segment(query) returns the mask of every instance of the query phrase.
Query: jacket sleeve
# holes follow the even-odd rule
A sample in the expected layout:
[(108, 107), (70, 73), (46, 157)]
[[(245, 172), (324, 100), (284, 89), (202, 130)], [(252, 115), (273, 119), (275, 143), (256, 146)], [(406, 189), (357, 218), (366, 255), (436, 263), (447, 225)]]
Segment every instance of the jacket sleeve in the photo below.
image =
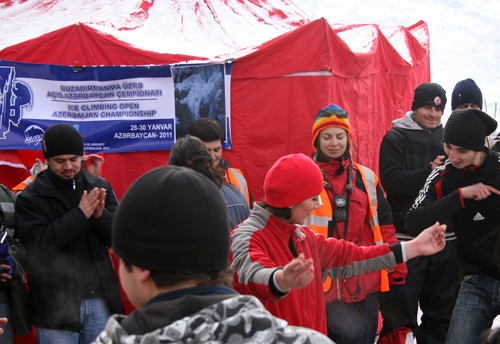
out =
[(274, 272), (283, 267), (278, 262), (274, 262), (263, 248), (267, 246), (261, 241), (265, 239), (255, 234), (251, 226), (240, 225), (234, 229), (231, 235), (231, 246), (230, 257), (231, 265), (235, 270), (235, 276), (233, 280), (233, 288), (242, 294), (246, 294), (253, 295), (261, 299), (269, 299), (275, 300), (280, 298), (271, 292), (270, 282)]
[(455, 190), (439, 200), (436, 191), (436, 184), (441, 178), (440, 172), (443, 168), (438, 168), (431, 173), (406, 216), (406, 229), (409, 234), (413, 236), (420, 234), (423, 230), (432, 225), (437, 221), (441, 222), (446, 221), (452, 215), (463, 208), (463, 201), (459, 190)]
[(354, 243), (343, 240), (338, 240), (334, 238), (326, 238), (322, 235), (316, 235), (315, 239), (317, 244), (319, 254), (321, 258), (321, 263), (323, 271), (323, 276), (328, 275), (334, 280), (341, 278), (348, 278), (353, 276), (381, 270), (387, 268), (391, 268), (395, 266), (397, 262), (401, 262), (401, 252), (397, 255), (392, 251), (400, 249), (400, 244), (395, 244), (390, 246), (386, 244), (375, 246), (356, 246)]
[(16, 205), (16, 230), (15, 237), (20, 239), (21, 244), (28, 250), (32, 248), (47, 252), (56, 252), (61, 250), (78, 238), (84, 231), (89, 229), (91, 224), (81, 209), (76, 207), (66, 212), (63, 216), (51, 221), (37, 199), (23, 192), (17, 196)]
[(386, 192), (392, 195), (400, 197), (413, 197), (417, 195), (421, 187), (432, 170), (430, 166), (415, 170), (407, 170), (405, 163), (405, 150), (403, 137), (395, 130), (390, 130), (384, 137), (381, 143), (379, 158), (379, 163), (380, 179), (383, 187)]

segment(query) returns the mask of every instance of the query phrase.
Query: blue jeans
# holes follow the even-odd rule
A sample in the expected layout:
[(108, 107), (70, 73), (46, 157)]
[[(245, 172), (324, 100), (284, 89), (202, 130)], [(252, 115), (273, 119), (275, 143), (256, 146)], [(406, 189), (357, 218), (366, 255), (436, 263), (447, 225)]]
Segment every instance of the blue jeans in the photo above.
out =
[(478, 343), (483, 332), (491, 328), (494, 319), (500, 312), (500, 281), (484, 275), (467, 275), (461, 285), (446, 338), (445, 344), (465, 344)]
[(10, 313), (10, 305), (7, 301), (7, 303), (4, 303), (0, 304), (0, 317), (4, 317), (8, 319), (8, 323), (2, 326), (3, 331), (4, 331), (2, 335), (0, 335), (0, 344), (13, 344), (14, 342), (14, 332), (12, 323), (12, 319)]
[(64, 330), (58, 330), (42, 328), (36, 328), (37, 332), (37, 336), (39, 344), (89, 344), (95, 341), (100, 332), (104, 330), (107, 321), (111, 314), (109, 309), (104, 299), (99, 297), (94, 298), (81, 300), (80, 313), (80, 318), (82, 326), (81, 333)]

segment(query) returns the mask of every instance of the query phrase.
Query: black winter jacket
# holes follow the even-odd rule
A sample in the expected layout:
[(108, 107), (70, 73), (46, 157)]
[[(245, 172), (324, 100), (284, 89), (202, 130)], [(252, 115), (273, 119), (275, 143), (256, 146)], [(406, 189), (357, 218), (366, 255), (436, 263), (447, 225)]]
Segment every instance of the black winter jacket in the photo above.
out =
[(466, 274), (481, 274), (500, 280), (500, 272), (495, 261), (495, 247), (500, 227), (500, 195), (493, 194), (485, 199), (478, 201), (471, 199), (462, 199), (460, 188), (481, 182), (500, 190), (500, 171), (498, 157), (492, 154), (488, 154), (480, 167), (457, 169), (448, 161), (442, 166), (434, 170), (427, 180), (406, 218), (406, 227), (409, 233), (416, 236), (424, 229), (438, 221), (442, 221), (450, 217), (461, 251), (461, 262)]
[(40, 173), (33, 183), (29, 184), (18, 196), (16, 202), (16, 219), (17, 229), (15, 235), (26, 249), (29, 296), (28, 314), (33, 325), (38, 327), (79, 332), (81, 328), (80, 317), (80, 307), (81, 299), (90, 295), (83, 295), (83, 290), (90, 285), (98, 290), (106, 300), (112, 313), (123, 313), (123, 308), (117, 279), (108, 250), (111, 244), (111, 228), (113, 216), (117, 208), (118, 203), (109, 183), (82, 170), (75, 178), (77, 191), (83, 193), (84, 188), (88, 192), (95, 187), (106, 189), (105, 209), (100, 220), (94, 223), (89, 220), (78, 206), (69, 206), (68, 195), (74, 198), (77, 205), (81, 196), (76, 194), (72, 195), (73, 180), (63, 180), (51, 171), (47, 170)]
[(430, 131), (425, 130), (412, 120), (413, 112), (409, 111), (403, 118), (397, 119), (392, 122), (392, 129), (386, 133), (381, 143), (379, 163), (380, 179), (383, 188), (387, 194), (387, 198), (392, 210), (393, 223), (396, 229), (396, 236), (401, 240), (407, 240), (411, 238), (405, 229), (404, 219), (415, 198), (418, 194), (426, 179), (432, 170), (429, 164), (439, 155), (445, 155), (442, 140), (443, 127), (441, 125)]

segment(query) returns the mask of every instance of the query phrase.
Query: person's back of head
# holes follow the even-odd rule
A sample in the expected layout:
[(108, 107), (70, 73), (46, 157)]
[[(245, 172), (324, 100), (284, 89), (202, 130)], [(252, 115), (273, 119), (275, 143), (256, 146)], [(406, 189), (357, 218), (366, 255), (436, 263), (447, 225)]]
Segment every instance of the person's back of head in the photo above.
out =
[(225, 136), (223, 130), (219, 124), (215, 119), (211, 118), (199, 118), (191, 123), (188, 129), (188, 134), (192, 136), (198, 137), (201, 141), (206, 142), (210, 142), (220, 140), (222, 144)]
[(452, 110), (466, 108), (470, 107), (475, 108), (482, 110), (483, 99), (481, 90), (476, 84), (474, 80), (468, 78), (460, 81), (456, 84), (452, 93)]
[(215, 183), (219, 188), (222, 183), (222, 178), (212, 168), (213, 161), (207, 149), (202, 141), (196, 137), (189, 135), (176, 141), (176, 143), (172, 146), (168, 163), (169, 165), (173, 165), (187, 167), (207, 177)]
[[(187, 168), (176, 166), (163, 166), (150, 171), (133, 183), (124, 196), (115, 215), (112, 231), (112, 249), (124, 263), (126, 267), (132, 265), (151, 272), (151, 276), (157, 287), (171, 287), (186, 281), (196, 280), (198, 285), (219, 285), (230, 286), (231, 276), (229, 268), (229, 236), (227, 231), (228, 219), (225, 202), (216, 186), (207, 178), (201, 174)], [(130, 300), (134, 299), (134, 295), (129, 295)]]

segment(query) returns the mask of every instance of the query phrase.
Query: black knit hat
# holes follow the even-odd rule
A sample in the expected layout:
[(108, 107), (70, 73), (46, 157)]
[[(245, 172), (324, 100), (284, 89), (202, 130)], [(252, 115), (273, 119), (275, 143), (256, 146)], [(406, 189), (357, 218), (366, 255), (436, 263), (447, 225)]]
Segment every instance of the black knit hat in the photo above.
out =
[(485, 137), (491, 134), (497, 128), (497, 123), (491, 116), (480, 110), (472, 108), (468, 108), (466, 109), (454, 110), (451, 114), (444, 128), (443, 141), (446, 143), (455, 145), (465, 149), (476, 151), (482, 151), (485, 146)]
[(452, 93), (452, 110), (458, 108), (456, 107), (460, 105), (466, 103), (473, 103), (477, 105), (482, 109), (482, 105), (483, 101), (482, 92), (476, 84), (472, 79), (468, 78), (457, 83)]
[(42, 145), (44, 158), (48, 158), (60, 155), (71, 154), (82, 156), (84, 155), (84, 141), (82, 136), (76, 128), (70, 125), (61, 123), (50, 126), (44, 133)]
[(411, 109), (414, 110), (424, 106), (429, 106), (429, 105), (438, 107), (444, 110), (447, 101), (446, 94), (445, 90), (438, 84), (434, 83), (423, 83), (416, 88), (414, 92), (414, 96)]
[(188, 168), (170, 165), (157, 168), (145, 174), (133, 183), (126, 193), (115, 214), (112, 231), (112, 247), (114, 252), (126, 262), (147, 270), (176, 272), (186, 270), (194, 272), (218, 272), (229, 266), (229, 245), (228, 218), (225, 201), (216, 185), (205, 176)]

